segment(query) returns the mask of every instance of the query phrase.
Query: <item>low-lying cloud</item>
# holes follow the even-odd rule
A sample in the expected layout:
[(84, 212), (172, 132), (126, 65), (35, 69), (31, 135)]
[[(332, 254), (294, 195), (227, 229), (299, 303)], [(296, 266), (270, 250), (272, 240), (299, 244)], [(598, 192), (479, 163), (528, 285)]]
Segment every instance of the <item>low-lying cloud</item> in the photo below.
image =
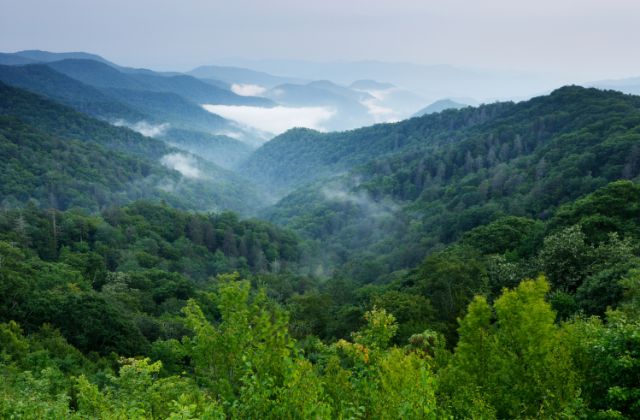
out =
[(326, 186), (321, 191), (326, 200), (352, 204), (358, 206), (362, 211), (365, 216), (376, 219), (383, 218), (387, 218), (392, 216), (400, 209), (396, 204), (388, 200), (382, 201), (376, 201), (370, 197), (367, 193), (363, 191), (353, 192), (348, 190), (342, 186)]
[(375, 122), (392, 122), (399, 121), (401, 118), (397, 111), (391, 108), (386, 102), (389, 96), (393, 94), (398, 89), (393, 87), (388, 89), (376, 90), (362, 90), (360, 91), (365, 92), (372, 96), (372, 98), (367, 100), (361, 101), (361, 104), (367, 107), (368, 113), (374, 118)]
[(220, 131), (215, 133), (215, 135), (226, 136), (234, 139), (239, 140), (243, 139), (244, 135), (243, 133), (236, 131), (230, 131), (226, 130), (228, 131)]
[(143, 120), (134, 123), (128, 122), (124, 120), (116, 120), (113, 124), (119, 127), (126, 127), (131, 129), (145, 136), (150, 137), (155, 137), (162, 136), (170, 128), (170, 124), (166, 123), (158, 124), (153, 124)]
[(299, 107), (295, 108), (291, 107), (278, 106), (270, 108), (247, 106), (211, 105), (206, 104), (202, 107), (210, 112), (260, 130), (276, 134), (280, 134), (294, 127), (302, 127), (314, 129), (321, 131), (326, 131), (323, 125), (335, 115), (335, 110), (325, 107)]
[(185, 177), (195, 179), (202, 178), (202, 172), (197, 168), (197, 163), (193, 157), (180, 153), (172, 153), (162, 157), (161, 162), (164, 166), (179, 172)]
[(259, 96), (263, 94), (267, 89), (262, 86), (254, 84), (231, 84), (231, 91), (238, 95), (245, 96)]
[(360, 102), (367, 108), (368, 113), (372, 116), (376, 123), (385, 122), (394, 122), (400, 119), (397, 113), (392, 109), (384, 106), (376, 99), (371, 99)]

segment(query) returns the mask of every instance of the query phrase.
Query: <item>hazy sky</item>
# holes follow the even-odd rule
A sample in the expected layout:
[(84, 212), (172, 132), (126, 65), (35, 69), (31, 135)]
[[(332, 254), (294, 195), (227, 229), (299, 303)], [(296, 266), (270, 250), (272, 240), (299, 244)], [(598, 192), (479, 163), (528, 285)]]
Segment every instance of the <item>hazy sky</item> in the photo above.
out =
[(567, 74), (582, 78), (598, 78), (640, 75), (640, 0), (630, 0), (316, 0), (0, 0), (0, 50), (43, 49), (58, 51), (84, 50), (97, 53), (121, 64), (162, 69), (184, 70), (225, 57), (306, 59), (323, 61), (370, 59), (504, 69), (543, 71)]

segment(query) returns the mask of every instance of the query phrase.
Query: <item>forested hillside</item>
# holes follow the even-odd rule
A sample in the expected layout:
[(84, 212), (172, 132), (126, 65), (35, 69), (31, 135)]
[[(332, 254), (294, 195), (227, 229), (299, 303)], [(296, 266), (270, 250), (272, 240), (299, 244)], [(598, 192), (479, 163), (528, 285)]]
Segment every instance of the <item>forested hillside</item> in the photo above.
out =
[[(415, 266), (425, 253), (460, 238), (464, 232), (505, 215), (513, 215), (547, 219), (559, 205), (579, 197), (618, 179), (634, 179), (640, 172), (640, 97), (576, 87), (566, 87), (549, 95), (518, 104), (501, 104), (457, 111), (449, 111), (404, 122), (339, 134), (317, 135), (313, 147), (319, 149), (317, 156), (330, 156), (337, 147), (344, 152), (338, 163), (328, 165), (346, 167), (353, 161), (361, 163), (348, 174), (301, 188), (283, 199), (265, 216), (321, 243), (322, 253), (331, 266), (344, 263), (347, 268), (356, 257), (371, 269), (361, 277), (368, 282), (383, 277), (390, 272)], [(388, 155), (395, 147), (393, 136), (410, 127), (430, 127), (439, 125), (439, 129), (421, 129), (392, 155)], [(284, 157), (270, 161), (280, 178), (303, 179), (292, 167)], [(312, 152), (305, 136), (297, 140), (290, 131), (291, 143), (301, 142), (302, 156)], [(376, 129), (385, 133), (368, 148), (363, 143)], [(311, 160), (307, 178), (324, 175), (322, 171), (312, 169), (321, 162)], [(460, 129), (447, 132), (445, 125), (458, 121)], [(267, 144), (253, 156), (262, 156), (270, 150)], [(350, 145), (350, 135), (359, 148)], [(377, 149), (380, 157), (374, 158)]]
[(111, 119), (122, 119), (134, 121), (140, 120), (148, 117), (109, 97), (97, 89), (59, 73), (44, 65), (33, 64), (22, 66), (0, 66), (0, 80), (6, 84), (24, 89), (60, 102), (82, 112), (98, 118)]
[[(202, 104), (222, 104), (270, 107), (276, 105), (267, 99), (235, 95), (228, 87), (217, 87), (193, 77), (179, 74), (165, 74), (142, 69), (138, 70), (122, 68), (103, 60), (85, 59), (64, 59), (26, 65), (0, 65), (0, 82), (23, 89), (71, 107), (77, 111), (116, 125), (129, 127), (146, 135), (164, 138), (175, 144), (180, 144), (171, 140), (170, 131), (177, 130), (183, 133), (188, 130), (193, 137), (230, 135), (238, 137), (217, 145), (217, 151), (228, 156), (243, 147), (261, 141), (263, 134), (204, 110)], [(219, 164), (222, 159), (213, 159), (213, 163)]]
[[(269, 220), (243, 219), (223, 208), (256, 209), (261, 202), (237, 175), (125, 128), (112, 126), (22, 90), (0, 84), (0, 155), (0, 204), (0, 417), (5, 418), (505, 418), (640, 418), (640, 247), (640, 97), (569, 86), (534, 100), (454, 110), (348, 132), (323, 134), (309, 130), (291, 130), (252, 153), (242, 168), (273, 197), (290, 194), (260, 214)], [(173, 140), (203, 156), (211, 143), (232, 140), (173, 129)], [(157, 178), (176, 180), (169, 188), (134, 188)], [(226, 160), (231, 168), (251, 152), (240, 148)]]
[[(5, 206), (20, 206), (32, 198), (43, 207), (61, 209), (76, 207), (96, 211), (109, 205), (120, 204), (143, 198), (162, 200), (180, 208), (204, 210), (218, 210), (231, 209), (248, 213), (260, 205), (261, 200), (255, 190), (240, 177), (213, 164), (183, 153), (161, 141), (146, 137), (126, 128), (116, 127), (25, 91), (0, 84), (0, 116), (0, 143), (5, 158), (0, 162), (2, 199)], [(190, 172), (183, 172), (185, 164)]]
[(284, 268), (297, 262), (300, 254), (295, 237), (262, 222), (240, 220), (232, 213), (197, 215), (178, 211), (163, 205), (140, 202), (123, 208), (110, 208), (100, 215), (93, 216), (77, 211), (60, 212), (39, 210), (34, 207), (0, 213), (3, 279), (0, 318), (17, 320), (28, 331), (37, 330), (44, 321), (61, 330), (73, 345), (86, 352), (91, 351), (107, 354), (112, 351), (125, 355), (134, 355), (149, 350), (149, 344), (160, 337), (181, 339), (183, 333), (173, 328), (184, 328), (177, 317), (186, 300), (196, 296), (198, 288), (205, 284), (209, 276), (232, 271), (261, 273), (272, 267)]
[(381, 124), (350, 131), (331, 133), (322, 133), (307, 129), (293, 129), (273, 139), (256, 151), (242, 168), (250, 176), (254, 177), (256, 181), (272, 185), (286, 192), (310, 182), (344, 172), (375, 159), (382, 159), (404, 150), (416, 149), (423, 150), (427, 147), (434, 147), (444, 143), (454, 142), (464, 136), (466, 128), (485, 123), (513, 106), (511, 103), (501, 103), (456, 112), (451, 111), (420, 118), (416, 118), (392, 124)]

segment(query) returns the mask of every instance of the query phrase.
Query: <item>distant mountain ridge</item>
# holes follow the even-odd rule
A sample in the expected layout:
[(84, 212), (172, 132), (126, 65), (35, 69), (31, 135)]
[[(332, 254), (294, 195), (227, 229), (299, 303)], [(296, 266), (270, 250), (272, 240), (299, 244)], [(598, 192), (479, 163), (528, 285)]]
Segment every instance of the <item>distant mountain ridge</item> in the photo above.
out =
[(390, 89), (396, 87), (393, 84), (384, 82), (379, 82), (375, 80), (367, 79), (360, 80), (356, 80), (348, 86), (352, 89), (367, 91), (374, 90), (383, 90)]
[(440, 112), (450, 109), (460, 109), (469, 106), (459, 102), (454, 101), (450, 99), (443, 99), (435, 102), (420, 110), (413, 115), (413, 117), (420, 117), (422, 116)]
[(115, 64), (96, 54), (81, 52), (52, 52), (40, 50), (24, 50), (13, 53), (11, 55), (22, 57), (30, 60), (34, 62), (38, 62), (45, 63), (63, 60), (66, 59), (75, 59), (90, 60), (104, 63), (112, 66), (117, 67)]
[[(248, 175), (260, 182), (272, 185), (282, 193), (337, 173), (344, 173), (360, 165), (379, 160), (383, 161), (394, 155), (402, 153), (419, 153), (430, 148), (452, 144), (480, 132), (502, 124), (507, 127), (509, 121), (524, 121), (535, 126), (536, 120), (531, 115), (537, 113), (551, 113), (568, 106), (572, 95), (583, 96), (590, 100), (603, 103), (610, 97), (614, 100), (623, 99), (622, 95), (580, 88), (574, 86), (556, 90), (552, 94), (516, 104), (509, 102), (470, 107), (443, 113), (436, 113), (391, 124), (380, 124), (351, 131), (332, 133), (321, 133), (312, 130), (294, 129), (274, 138), (255, 151), (242, 167)], [(572, 130), (584, 118), (575, 105), (563, 123), (568, 125), (563, 129)], [(537, 109), (545, 106), (550, 108), (544, 111)], [(562, 130), (560, 126), (553, 130)]]
[(426, 99), (425, 103), (445, 97), (471, 97), (482, 102), (492, 102), (499, 99), (529, 98), (540, 93), (549, 91), (567, 82), (561, 78), (529, 73), (464, 68), (443, 64), (428, 65), (399, 62), (386, 62), (374, 60), (320, 62), (300, 60), (272, 59), (257, 60), (245, 59), (218, 60), (218, 65), (238, 66), (274, 74), (295, 75), (308, 80), (329, 79), (338, 84), (349, 85), (355, 80), (369, 79), (387, 82), (412, 91)]
[[(160, 126), (167, 123), (176, 128), (200, 131), (214, 135), (231, 134), (251, 144), (264, 137), (262, 133), (241, 126), (202, 109), (200, 103), (216, 103), (258, 106), (274, 106), (273, 102), (266, 98), (240, 96), (227, 89), (214, 86), (191, 76), (159, 74), (151, 71), (123, 72), (122, 68), (103, 59), (99, 61), (85, 58), (93, 55), (82, 53), (63, 54), (39, 52), (29, 57), (49, 60), (64, 58), (58, 61), (41, 61), (36, 64), (19, 64), (0, 67), (0, 81), (23, 88), (73, 107), (78, 110), (94, 117), (125, 125), (132, 126), (141, 121)], [(69, 56), (82, 58), (65, 58)]]
[(303, 79), (288, 77), (277, 76), (263, 72), (238, 67), (206, 65), (195, 68), (186, 74), (206, 80), (222, 81), (228, 84), (250, 84), (262, 86), (266, 88), (270, 88), (282, 83), (303, 83), (308, 82)]
[(47, 97), (74, 108), (79, 111), (95, 117), (109, 120), (114, 119), (123, 119), (133, 121), (144, 119), (151, 119), (151, 117), (133, 109), (104, 93), (98, 89), (71, 78), (54, 70), (45, 64), (28, 64), (19, 66), (13, 65), (0, 65), (0, 81)]
[(240, 96), (226, 89), (214, 86), (187, 75), (163, 76), (152, 73), (123, 73), (111, 67), (99, 62), (91, 60), (66, 59), (47, 64), (61, 73), (90, 85), (103, 88), (111, 88), (175, 93), (197, 104), (216, 104), (262, 106), (271, 106), (276, 105), (267, 99), (263, 98)]

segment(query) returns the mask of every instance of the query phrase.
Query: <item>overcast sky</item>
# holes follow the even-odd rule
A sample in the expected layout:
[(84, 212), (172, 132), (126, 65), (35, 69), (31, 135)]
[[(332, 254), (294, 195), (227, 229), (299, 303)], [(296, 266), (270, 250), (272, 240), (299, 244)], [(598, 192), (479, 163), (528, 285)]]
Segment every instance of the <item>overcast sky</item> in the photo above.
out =
[(184, 70), (225, 57), (302, 59), (320, 61), (369, 59), (498, 69), (544, 71), (588, 79), (633, 76), (640, 76), (640, 1), (636, 0), (270, 0), (0, 0), (0, 50), (5, 52), (27, 49), (94, 52), (120, 64), (166, 70)]

